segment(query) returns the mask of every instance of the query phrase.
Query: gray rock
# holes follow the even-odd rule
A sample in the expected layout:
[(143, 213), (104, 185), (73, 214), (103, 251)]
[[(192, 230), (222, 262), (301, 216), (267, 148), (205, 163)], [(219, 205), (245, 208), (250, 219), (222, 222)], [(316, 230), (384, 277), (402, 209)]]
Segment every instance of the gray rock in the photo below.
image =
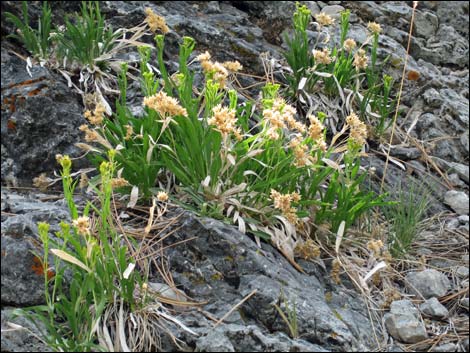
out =
[(418, 272), (411, 272), (406, 276), (407, 286), (409, 288), (410, 292), (416, 295), (422, 295), (426, 299), (433, 297), (439, 297), (445, 295), (450, 289), (451, 285), (449, 280), (446, 275), (440, 272), (433, 269), (428, 269)]
[(468, 310), (469, 308), (469, 298), (467, 297), (463, 298), (462, 298), (460, 302), (460, 304)]
[(435, 34), (439, 26), (439, 22), (437, 16), (431, 12), (427, 11), (423, 11), (417, 10), (415, 15), (414, 32), (417, 36), (421, 37), (428, 38)]
[(454, 90), (449, 88), (445, 88), (440, 90), (440, 95), (444, 104), (443, 111), (449, 112), (452, 116), (457, 118), (460, 124), (468, 128), (469, 124), (469, 104), (468, 100), (460, 94)]
[(253, 347), (258, 346), (260, 350), (265, 352), (274, 351), (299, 352), (303, 351), (314, 352), (329, 352), (323, 348), (301, 339), (293, 340), (283, 333), (277, 332), (272, 334), (261, 332), (259, 328), (253, 325), (245, 326), (230, 324), (212, 330), (206, 335), (199, 338), (196, 342), (196, 351), (205, 352), (223, 352), (248, 351), (253, 350)]
[[(73, 145), (81, 140), (81, 133), (77, 128), (86, 121), (82, 114), (83, 108), (79, 105), (80, 97), (68, 88), (61, 78), (47, 69), (37, 65), (31, 68), (31, 78), (26, 70), (24, 61), (15, 56), (8, 54), (2, 47), (1, 54), (2, 67), (9, 68), (1, 71), (1, 81), (2, 89), (1, 98), (2, 102), (12, 102), (4, 112), (2, 104), (2, 126), (1, 130), (2, 150), (2, 162), (1, 175), (2, 181), (12, 177), (23, 181), (30, 185), (33, 178), (44, 172), (49, 172), (58, 166), (54, 156), (59, 153), (66, 154), (76, 157), (83, 153)], [(89, 163), (83, 158), (75, 167), (83, 167)], [(14, 165), (8, 162), (9, 158), (14, 161)], [(7, 120), (11, 125), (8, 129)]]
[(469, 167), (470, 166), (459, 163), (452, 162), (451, 164), (450, 162), (450, 168), (449, 172), (451, 171), (455, 171), (461, 179), (465, 181), (468, 185), (469, 181)]
[(218, 329), (211, 331), (206, 335), (198, 339), (196, 343), (196, 351), (203, 352), (235, 352), (235, 349), (223, 330)]
[(3, 305), (26, 306), (42, 304), (44, 300), (44, 277), (40, 267), (40, 263), (32, 251), (42, 257), (42, 247), (33, 247), (33, 242), (40, 244), (37, 229), (37, 223), (41, 221), (51, 223), (51, 233), (59, 230), (58, 224), (63, 220), (69, 220), (69, 215), (67, 207), (63, 202), (42, 202), (36, 197), (10, 193), (2, 189), (2, 199), (5, 203), (4, 207), (8, 211), (9, 217), (2, 216), (1, 231), (1, 247), (2, 255), (1, 278), (1, 301)]
[(221, 13), (221, 8), (220, 10), (219, 2), (217, 1), (209, 1), (207, 4), (207, 13), (211, 14), (213, 13), (217, 13), (215, 14)]
[(399, 315), (410, 315), (416, 318), (420, 317), (419, 316), (419, 312), (418, 309), (414, 306), (412, 302), (408, 300), (399, 300), (391, 302), (390, 311), (392, 314)]
[[(367, 311), (363, 303), (349, 293), (341, 293), (335, 301), (327, 302), (324, 295), (325, 289), (315, 274), (304, 275), (298, 272), (279, 254), (269, 245), (263, 243), (261, 249), (247, 236), (240, 233), (233, 227), (211, 219), (198, 219), (186, 213), (182, 220), (182, 227), (178, 232), (180, 240), (195, 238), (181, 247), (172, 247), (168, 255), (173, 270), (172, 275), (178, 287), (195, 300), (202, 300), (209, 303), (203, 309), (221, 318), (230, 308), (256, 289), (255, 294), (239, 308), (242, 321), (235, 317), (234, 324), (222, 325), (218, 328), (229, 339), (235, 350), (242, 350), (230, 331), (230, 327), (239, 332), (242, 326), (249, 336), (258, 331), (269, 338), (270, 345), (261, 347), (257, 344), (250, 346), (248, 340), (243, 347), (250, 350), (272, 350), (280, 344), (279, 340), (287, 342), (281, 346), (290, 350), (294, 343), (289, 341), (289, 330), (286, 324), (280, 317), (273, 304), (279, 303), (281, 290), (289, 305), (296, 304), (299, 335), (307, 341), (316, 343), (326, 350), (362, 350), (373, 345), (368, 334), (372, 328), (366, 315)], [(210, 350), (209, 339), (200, 338), (193, 343)], [(205, 337), (211, 330), (209, 323), (207, 328), (198, 331)], [(202, 315), (196, 321), (200, 327), (206, 320)], [(180, 318), (188, 327), (192, 327), (185, 317)], [(257, 330), (247, 329), (251, 326), (255, 326)], [(270, 336), (265, 332), (277, 332)], [(308, 292), (304, 291), (306, 287), (310, 288)]]
[(469, 214), (469, 198), (467, 194), (461, 191), (449, 190), (451, 191), (446, 192), (445, 196), (444, 197), (444, 202), (448, 205), (457, 213), (461, 215), (464, 215)]
[(420, 305), (420, 309), (423, 313), (432, 317), (439, 318), (443, 318), (447, 317), (449, 313), (446, 307), (441, 304), (437, 298), (433, 297), (432, 297)]
[(390, 154), (395, 157), (405, 160), (418, 159), (422, 155), (421, 151), (417, 148), (413, 147), (404, 147), (399, 146), (395, 147), (390, 150)]
[[(52, 350), (33, 335), (30, 331), (31, 331), (36, 335), (40, 335), (36, 327), (27, 319), (21, 316), (13, 318), (12, 314), (15, 309), (7, 308), (1, 308), (1, 328), (2, 332), (1, 337), (1, 350), (5, 352), (51, 352)], [(23, 327), (24, 329), (11, 327), (8, 323), (12, 323)]]
[(470, 219), (469, 215), (462, 215), (458, 217), (458, 219), (460, 223), (460, 224), (464, 225), (469, 223)]
[(455, 272), (459, 278), (465, 279), (469, 277), (469, 268), (465, 266), (459, 266), (455, 271)]
[(468, 66), (468, 53), (469, 47), (468, 41), (457, 32), (453, 27), (445, 25), (441, 25), (438, 30), (435, 36), (426, 41), (415, 40), (416, 47), (414, 47), (412, 53), (414, 57), (418, 58), (418, 57), (437, 65), (446, 65), (453, 64), (462, 67)]
[(401, 300), (392, 302), (391, 307), (391, 311), (384, 316), (385, 325), (389, 333), (396, 339), (406, 343), (416, 343), (426, 339), (427, 337), (427, 333), (423, 323), (422, 322), (419, 317), (418, 311), (409, 300)]
[(448, 179), (450, 183), (453, 187), (458, 187), (462, 188), (465, 187), (466, 184), (462, 181), (457, 173), (453, 173), (448, 175)]
[(441, 23), (446, 24), (453, 27), (459, 32), (466, 38), (468, 38), (469, 31), (468, 24), (468, 15), (469, 7), (468, 2), (464, 1), (457, 1), (453, 2), (442, 2), (436, 3), (437, 5), (435, 9), (440, 22)]
[(457, 265), (457, 262), (453, 260), (446, 259), (442, 259), (436, 258), (438, 259), (433, 259), (429, 262), (430, 266), (443, 270), (450, 270)]
[(40, 263), (30, 251), (37, 250), (24, 238), (20, 236), (16, 239), (10, 236), (2, 236), (1, 247), (2, 255), (1, 278), (1, 302), (5, 305), (26, 306), (44, 304), (44, 277), (39, 269)]
[(469, 152), (469, 132), (467, 131), (465, 132), (464, 132), (460, 138), (460, 140), (461, 144), (464, 149), (464, 151), (468, 156)]
[(316, 1), (306, 1), (305, 4), (309, 10), (310, 10), (312, 14), (317, 14), (322, 11), (321, 10), (319, 6), (318, 6)]
[(456, 352), (457, 350), (457, 345), (453, 343), (444, 343), (446, 344), (442, 344), (435, 347), (430, 351), (434, 352)]

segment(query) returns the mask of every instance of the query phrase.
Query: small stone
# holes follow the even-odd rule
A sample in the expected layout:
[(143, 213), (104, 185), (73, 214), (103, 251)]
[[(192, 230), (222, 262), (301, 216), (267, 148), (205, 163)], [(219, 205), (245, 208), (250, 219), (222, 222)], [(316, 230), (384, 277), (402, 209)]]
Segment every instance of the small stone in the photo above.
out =
[(460, 191), (451, 190), (445, 193), (444, 200), (445, 204), (449, 205), (455, 212), (461, 215), (465, 215), (469, 213), (469, 198), (465, 193)]
[(418, 318), (418, 311), (411, 301), (407, 300), (396, 300), (391, 303), (390, 310), (391, 313), (397, 315), (411, 315), (415, 317), (416, 318)]
[(470, 219), (469, 215), (462, 215), (458, 217), (459, 222), (463, 225), (468, 224)]
[(425, 314), (435, 318), (443, 318), (447, 317), (449, 313), (446, 307), (441, 304), (437, 298), (433, 297), (433, 298), (427, 300), (423, 303), (420, 306), (420, 310)]
[(435, 34), (438, 28), (438, 17), (434, 14), (430, 12), (426, 11), (420, 11), (416, 11), (415, 24), (414, 30), (417, 35), (424, 38), (428, 38)]
[(450, 270), (452, 269), (450, 268), (457, 266), (458, 264), (457, 262), (452, 260), (440, 258), (436, 258), (429, 261), (429, 265), (432, 267), (447, 271)]
[(452, 186), (457, 187), (464, 187), (465, 185), (466, 184), (462, 181), (457, 173), (453, 173), (448, 176), (448, 179)]
[(453, 162), (451, 163), (450, 164), (450, 170), (456, 172), (460, 178), (468, 184), (469, 182), (469, 166), (462, 164)]
[(406, 343), (416, 343), (426, 339), (427, 337), (427, 333), (423, 323), (419, 318), (418, 311), (409, 300), (400, 300), (392, 302), (391, 307), (391, 312), (384, 315), (384, 318), (386, 327), (389, 333), (396, 339)]
[(409, 160), (418, 159), (422, 155), (421, 151), (417, 148), (413, 147), (396, 147), (390, 150), (390, 154), (395, 157), (399, 158), (403, 160)]
[(447, 343), (437, 346), (430, 351), (434, 352), (453, 352), (457, 351), (457, 345), (452, 343)]
[(461, 298), (460, 304), (468, 310), (469, 308), (469, 298), (467, 297), (462, 299)]
[(457, 229), (460, 225), (460, 223), (458, 219), (457, 218), (453, 218), (446, 222), (446, 228), (451, 229)]
[(419, 272), (415, 272), (409, 273), (406, 277), (407, 285), (411, 293), (416, 294), (420, 294), (426, 299), (433, 297), (439, 297), (444, 295), (450, 290), (451, 286), (450, 282), (446, 275), (436, 270), (432, 269), (428, 269)]
[(464, 266), (458, 266), (455, 272), (457, 276), (463, 279), (465, 279), (469, 277), (469, 268)]

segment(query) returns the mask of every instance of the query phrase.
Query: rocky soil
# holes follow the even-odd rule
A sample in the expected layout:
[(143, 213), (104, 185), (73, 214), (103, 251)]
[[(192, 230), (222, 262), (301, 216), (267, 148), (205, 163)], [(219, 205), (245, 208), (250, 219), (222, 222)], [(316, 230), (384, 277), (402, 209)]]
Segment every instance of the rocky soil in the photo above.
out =
[[(327, 254), (317, 263), (298, 260), (305, 273), (299, 272), (268, 243), (258, 247), (252, 238), (219, 221), (199, 218), (175, 208), (167, 217), (178, 217), (174, 232), (165, 245), (181, 244), (167, 248), (164, 256), (177, 288), (200, 305), (198, 309), (177, 311), (178, 318), (197, 334), (191, 335), (175, 326), (170, 329), (189, 351), (357, 351), (372, 350), (395, 351), (469, 351), (468, 249), (469, 239), (469, 43), (468, 38), (469, 2), (428, 2), (418, 3), (407, 72), (417, 72), (417, 79), (406, 75), (398, 122), (399, 129), (390, 154), (400, 163), (389, 163), (386, 181), (392, 190), (401, 181), (413, 180), (430, 185), (433, 193), (429, 218), (407, 260), (380, 274), (382, 283), (367, 293), (362, 292), (347, 273), (341, 273), (342, 285), (337, 285), (329, 275), (332, 257)], [(78, 127), (85, 122), (81, 98), (60, 74), (45, 67), (33, 66), (29, 75), (22, 57), (27, 53), (16, 43), (4, 37), (14, 29), (3, 18), (3, 11), (19, 12), (19, 4), (5, 0), (2, 4), (1, 85), (1, 222), (1, 289), (2, 351), (30, 351), (47, 349), (27, 331), (12, 329), (8, 322), (29, 326), (24, 320), (10, 318), (11, 309), (42, 303), (43, 277), (35, 271), (35, 259), (31, 252), (38, 244), (37, 221), (48, 221), (54, 231), (60, 221), (69, 219), (67, 207), (58, 193), (44, 193), (32, 187), (32, 179), (45, 172), (52, 178), (57, 153), (79, 157), (80, 151), (73, 145), (81, 140)], [(287, 1), (133, 2), (103, 1), (102, 11), (113, 27), (131, 27), (142, 22), (144, 8), (149, 6), (165, 17), (170, 28), (165, 55), (169, 63), (176, 69), (177, 42), (185, 35), (195, 37), (197, 54), (208, 49), (217, 60), (239, 60), (249, 74), (264, 75), (260, 54), (268, 52), (273, 59), (280, 59), (284, 44), (282, 37), (288, 30), (295, 4)], [(304, 1), (314, 14), (322, 10), (336, 17), (344, 9), (352, 10), (350, 35), (359, 42), (365, 41), (367, 21), (380, 22), (384, 31), (380, 38), (380, 58), (391, 57), (387, 72), (397, 79), (401, 78), (412, 11), (411, 2), (331, 1)], [(282, 305), (281, 292), (289, 303), (296, 303), (300, 338), (290, 338), (288, 327), (273, 306)], [(383, 176), (386, 142), (371, 142), (367, 163), (375, 167), (378, 178)], [(77, 10), (78, 3), (52, 2), (53, 13), (59, 23), (64, 13)], [(214, 323), (250, 294), (251, 296), (215, 328)], [(30, 3), (31, 18), (38, 18), (38, 4)], [(175, 349), (172, 341), (163, 339), (163, 347), (167, 352)], [(79, 168), (89, 166), (84, 158), (73, 165)], [(255, 83), (255, 78), (243, 77), (242, 84)], [(137, 53), (129, 53), (128, 58), (138, 58)]]

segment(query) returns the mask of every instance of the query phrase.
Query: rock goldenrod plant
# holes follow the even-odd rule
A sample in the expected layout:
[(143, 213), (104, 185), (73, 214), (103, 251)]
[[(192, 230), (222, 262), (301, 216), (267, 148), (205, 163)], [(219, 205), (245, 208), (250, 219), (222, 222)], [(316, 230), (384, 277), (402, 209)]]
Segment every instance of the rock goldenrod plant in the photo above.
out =
[(41, 16), (38, 20), (38, 29), (33, 29), (29, 23), (30, 21), (28, 13), (28, 5), (26, 1), (22, 1), (22, 19), (7, 11), (5, 14), (6, 19), (13, 23), (17, 28), (16, 33), (9, 36), (12, 37), (22, 42), (27, 50), (35, 57), (41, 61), (45, 61), (50, 57), (53, 40), (51, 33), (52, 28), (51, 25), (51, 10), (47, 1), (44, 1), (42, 7), (42, 12)]
[(63, 31), (58, 30), (56, 39), (58, 43), (57, 51), (58, 59), (68, 61), (72, 64), (75, 63), (83, 66), (87, 65), (92, 69), (94, 66), (105, 65), (110, 58), (103, 55), (110, 53), (117, 44), (117, 39), (121, 35), (120, 31), (114, 32), (111, 27), (105, 24), (105, 20), (101, 13), (99, 2), (95, 1), (82, 1), (80, 16), (68, 17), (65, 18), (65, 27)]
[[(105, 98), (104, 93), (118, 93), (116, 75), (120, 65), (116, 59), (116, 55), (125, 51), (131, 47), (144, 45), (140, 40), (142, 36), (150, 34), (148, 30), (154, 31), (158, 30), (167, 32), (168, 28), (162, 18), (152, 12), (148, 11), (147, 19), (139, 25), (129, 29), (120, 28), (115, 31), (106, 23), (98, 1), (82, 1), (79, 13), (66, 16), (64, 25), (53, 27), (51, 20), (51, 10), (47, 2), (43, 3), (42, 12), (38, 21), (38, 30), (30, 28), (27, 5), (25, 1), (22, 6), (23, 20), (10, 13), (6, 13), (6, 17), (17, 27), (17, 33), (11, 36), (21, 41), (34, 58), (39, 59), (41, 65), (47, 64), (51, 68), (60, 72), (68, 81), (69, 86), (74, 86), (83, 97), (84, 103), (88, 105), (88, 95), (95, 95), (104, 106), (107, 114), (111, 114), (111, 109)], [(28, 60), (28, 67), (32, 65), (34, 61)]]
[[(76, 205), (73, 194), (79, 180), (73, 180), (71, 172), (72, 164), (70, 157), (58, 155), (57, 158), (62, 168), (61, 176), (63, 182), (65, 199), (69, 207), (72, 219), (71, 223), (61, 222), (59, 231), (52, 238), (48, 223), (39, 223), (38, 228), (43, 247), (43, 255), (35, 254), (42, 265), (41, 271), (44, 275), (45, 305), (15, 310), (15, 315), (25, 316), (35, 324), (44, 342), (55, 351), (151, 351), (160, 348), (160, 335), (167, 334), (176, 341), (166, 323), (172, 322), (191, 334), (196, 334), (180, 323), (164, 305), (165, 297), (151, 289), (151, 283), (148, 283), (148, 264), (132, 251), (139, 248), (135, 240), (122, 233), (124, 228), (116, 225), (112, 205), (113, 189), (122, 186), (123, 179), (112, 177), (116, 172), (116, 151), (111, 149), (107, 151), (107, 160), (101, 162), (99, 168), (99, 181), (90, 186), (97, 196), (98, 204), (88, 201), (84, 207)], [(161, 205), (168, 201), (168, 195), (164, 192), (159, 192), (156, 198)], [(171, 304), (179, 303), (172, 299)], [(182, 306), (188, 302), (181, 302)]]
[(331, 176), (326, 190), (322, 190), (321, 199), (323, 204), (317, 212), (315, 220), (320, 224), (324, 222), (331, 224), (331, 228), (335, 233), (339, 229), (341, 222), (344, 221), (346, 229), (353, 225), (356, 220), (367, 211), (374, 207), (388, 204), (384, 199), (385, 195), (378, 195), (372, 191), (365, 190), (363, 185), (368, 173), (361, 170), (361, 151), (366, 142), (367, 132), (366, 126), (359, 118), (356, 114), (352, 113), (346, 119), (346, 124), (344, 130), (349, 131), (349, 135), (346, 141), (346, 150), (343, 156), (343, 167), (334, 168), (334, 172)]
[(115, 150), (108, 150), (109, 160), (102, 163), (99, 169), (101, 185), (96, 190), (100, 203), (97, 207), (89, 201), (80, 213), (73, 199), (73, 193), (77, 182), (72, 180), (71, 173), (72, 162), (68, 156), (58, 156), (58, 160), (61, 165), (65, 199), (69, 206), (72, 220), (71, 224), (62, 222), (55, 238), (49, 235), (50, 226), (46, 223), (39, 223), (38, 228), (44, 251), (42, 256), (36, 255), (42, 260), (46, 304), (16, 312), (26, 316), (36, 324), (41, 323), (45, 330), (41, 336), (51, 348), (58, 351), (89, 351), (102, 350), (97, 333), (102, 324), (107, 325), (104, 313), (112, 307), (125, 307), (129, 312), (145, 306), (142, 298), (136, 295), (145, 283), (144, 278), (135, 269), (135, 259), (131, 258), (127, 246), (122, 241), (113, 224), (111, 210), (111, 199), (115, 164), (114, 159)]
[[(297, 4), (297, 9), (293, 17), (293, 32), (291, 36), (285, 38), (288, 48), (284, 56), (292, 72), (287, 77), (289, 84), (289, 91), (292, 96), (297, 96), (301, 90), (309, 94), (320, 90), (330, 97), (340, 95), (344, 101), (350, 103), (349, 111), (356, 111), (363, 120), (371, 122), (377, 135), (381, 137), (391, 123), (391, 115), (394, 109), (394, 101), (392, 95), (393, 79), (389, 76), (380, 74), (381, 70), (377, 63), (377, 53), (381, 26), (373, 21), (368, 24), (369, 35), (365, 41), (359, 46), (354, 39), (348, 37), (350, 11), (346, 10), (340, 14), (339, 24), (330, 16), (324, 13), (318, 13), (313, 16), (315, 20), (314, 24), (317, 31), (317, 39), (315, 43), (310, 43), (307, 34), (308, 26), (312, 18), (311, 11), (304, 5)], [(330, 40), (339, 25), (339, 43), (329, 46)], [(353, 96), (346, 98), (346, 92), (352, 92)]]
[[(98, 196), (99, 205), (89, 202), (82, 208), (76, 205), (74, 199), (74, 191), (78, 181), (73, 181), (71, 172), (72, 162), (68, 156), (56, 156), (62, 168), (62, 177), (65, 198), (69, 206), (72, 219), (71, 223), (61, 222), (59, 231), (52, 238), (48, 223), (39, 223), (38, 228), (43, 247), (43, 255), (35, 254), (41, 263), (44, 276), (45, 304), (15, 311), (15, 315), (25, 316), (32, 321), (40, 332), (41, 338), (53, 351), (68, 352), (111, 351), (151, 351), (158, 348), (161, 334), (172, 334), (165, 322), (172, 322), (192, 334), (195, 334), (177, 321), (159, 300), (163, 297), (149, 290), (147, 263), (131, 252), (138, 247), (134, 240), (121, 233), (123, 228), (116, 226), (111, 203), (114, 187), (121, 185), (122, 181), (114, 177), (116, 165), (115, 159), (116, 151), (111, 149), (107, 153), (108, 159), (99, 165), (99, 183), (91, 187)], [(160, 192), (156, 199), (163, 204), (169, 199), (165, 192)]]
[[(309, 222), (321, 222), (335, 231), (344, 219), (348, 228), (364, 211), (381, 203), (381, 198), (371, 192), (363, 192), (360, 185), (366, 174), (359, 171), (361, 150), (365, 142), (365, 125), (354, 115), (348, 126), (335, 137), (334, 142), (349, 130), (348, 145), (342, 147), (327, 143), (324, 122), (327, 116), (322, 111), (308, 116), (309, 126), (299, 122), (296, 110), (279, 95), (280, 85), (269, 83), (264, 87), (258, 109), (254, 109), (254, 102), (238, 103), (237, 92), (228, 88), (231, 78), (242, 66), (236, 62), (216, 62), (207, 51), (190, 60), (195, 44), (193, 38), (185, 37), (180, 45), (179, 71), (170, 75), (163, 60), (164, 35), (157, 35), (155, 39), (157, 51), (157, 65), (161, 78), (149, 69), (150, 48), (140, 49), (144, 115), (138, 118), (133, 116), (126, 105), (126, 65), (119, 77), (121, 96), (116, 103), (116, 115), (97, 119), (97, 111), (85, 113), (92, 126), (82, 128), (88, 141), (94, 141), (99, 144), (82, 146), (93, 152), (94, 157), (101, 163), (109, 149), (115, 149), (117, 166), (121, 176), (145, 199), (157, 193), (157, 186), (175, 190), (177, 196), (172, 199), (204, 215), (229, 219), (244, 232), (250, 231), (257, 236), (272, 240), (288, 258), (293, 259), (295, 246), (302, 242), (301, 232), (308, 238)], [(194, 72), (191, 66), (199, 64), (206, 79), (203, 86), (197, 94), (194, 88)], [(158, 185), (169, 172), (175, 179), (170, 185)], [(332, 151), (343, 151), (335, 161), (331, 160)], [(342, 158), (346, 163), (341, 167)]]

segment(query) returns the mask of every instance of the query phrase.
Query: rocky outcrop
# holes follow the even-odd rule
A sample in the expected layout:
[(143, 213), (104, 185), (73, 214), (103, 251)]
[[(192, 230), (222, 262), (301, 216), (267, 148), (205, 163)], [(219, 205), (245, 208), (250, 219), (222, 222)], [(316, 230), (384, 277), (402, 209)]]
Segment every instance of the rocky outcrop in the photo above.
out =
[(80, 96), (67, 86), (63, 79), (52, 73), (49, 69), (35, 65), (28, 72), (26, 68), (26, 62), (2, 47), (1, 54), (1, 83), (2, 87), (1, 94), (2, 107), (1, 124), (1, 181), (11, 186), (22, 185), (31, 185), (33, 178), (44, 172), (50, 173), (57, 165), (55, 154), (68, 154), (77, 158), (83, 152), (73, 145), (80, 141), (81, 135), (78, 127), (86, 121), (83, 117)]
[[(184, 214), (176, 241), (184, 241), (178, 246), (168, 248), (167, 254), (170, 270), (178, 287), (194, 300), (204, 303), (199, 311), (184, 312), (177, 317), (198, 335), (192, 336), (174, 326), (174, 333), (187, 344), (187, 348), (203, 351), (342, 351), (375, 349), (377, 343), (371, 339), (376, 323), (370, 322), (366, 307), (354, 289), (332, 285), (324, 269), (311, 263), (302, 263), (305, 273), (298, 272), (270, 246), (264, 243), (260, 250), (249, 237), (220, 222)], [(385, 179), (391, 190), (408, 174), (431, 187), (434, 194), (431, 210), (435, 213), (452, 209), (463, 216), (449, 218), (446, 227), (454, 232), (468, 233), (468, 169), (469, 139), (468, 2), (431, 2), (418, 3), (407, 71), (414, 71), (414, 78), (406, 76), (397, 125), (409, 136), (407, 144), (396, 143), (390, 152), (406, 170), (391, 162)], [(78, 156), (81, 152), (73, 145), (81, 139), (78, 127), (84, 123), (82, 100), (60, 75), (45, 67), (33, 66), (28, 73), (25, 62), (11, 51), (27, 56), (17, 43), (2, 40), (1, 57), (2, 66), (1, 171), (2, 185), (30, 185), (32, 178), (43, 172), (50, 173), (56, 167), (55, 154)], [(216, 60), (239, 60), (249, 74), (264, 75), (260, 54), (268, 51), (271, 58), (282, 59), (283, 37), (291, 23), (294, 2), (246, 1), (168, 2), (101, 2), (102, 11), (114, 28), (135, 26), (142, 21), (144, 7), (149, 6), (165, 17), (171, 30), (167, 37), (165, 57), (172, 69), (177, 69), (178, 42), (186, 35), (194, 37), (197, 43), (195, 55), (208, 49)], [(34, 271), (36, 264), (31, 251), (37, 236), (37, 221), (49, 221), (54, 231), (59, 221), (69, 218), (64, 202), (46, 200), (46, 196), (34, 193), (23, 195), (2, 190), (2, 306), (20, 307), (41, 303), (43, 290), (42, 276)], [(389, 57), (385, 70), (398, 81), (401, 77), (412, 10), (410, 2), (337, 1), (328, 3), (308, 1), (306, 5), (315, 13), (325, 11), (336, 17), (342, 9), (352, 9), (350, 36), (361, 43), (365, 41), (367, 21), (380, 22), (384, 30), (380, 38), (379, 60)], [(454, 262), (440, 266), (437, 259), (431, 265), (440, 271), (432, 277), (421, 279), (420, 274), (411, 274), (407, 279), (414, 285), (408, 290), (416, 295), (413, 286), (430, 301), (419, 308), (427, 315), (441, 319), (447, 316), (433, 297), (447, 294), (451, 289), (446, 274), (452, 271), (468, 283), (468, 274)], [(408, 313), (400, 312), (394, 304), (385, 322), (389, 332), (395, 339), (407, 342), (417, 342), (427, 337), (421, 318), (412, 303)], [(296, 305), (300, 338), (293, 340), (285, 323), (276, 311), (274, 304), (284, 305), (281, 294), (289, 305)], [(2, 337), (2, 350), (42, 350), (31, 336), (19, 336), (13, 331)], [(52, 2), (52, 9), (57, 23), (63, 23), (63, 15), (79, 9), (75, 2)], [(385, 171), (380, 147), (372, 144), (370, 157), (365, 163), (373, 165), (380, 179)], [(2, 1), (2, 36), (15, 30), (3, 17), (4, 10), (19, 13), (20, 3)], [(250, 293), (256, 293), (215, 328), (212, 318), (220, 318)], [(436, 181), (428, 167), (434, 163), (448, 176), (449, 184)], [(39, 14), (39, 4), (32, 1), (29, 5), (31, 19), (36, 20)], [(10, 312), (2, 310), (2, 329), (10, 320)], [(465, 309), (468, 319), (468, 298), (463, 298), (456, 306)], [(249, 77), (240, 77), (240, 82), (247, 86), (255, 81)], [(442, 283), (442, 288), (432, 290), (425, 286)], [(75, 167), (86, 166), (86, 160), (73, 162)], [(138, 58), (137, 52), (129, 52), (128, 57)], [(175, 349), (170, 342), (166, 342), (167, 350)], [(424, 147), (413, 145), (412, 140), (422, 143)], [(131, 83), (130, 99), (135, 94)], [(460, 190), (449, 192), (449, 186)], [(150, 35), (145, 41), (153, 43)], [(410, 326), (415, 331), (406, 333)]]
[[(207, 347), (207, 340), (200, 337), (195, 341), (196, 347), (203, 342), (209, 351), (214, 351), (221, 340), (229, 341), (238, 352), (243, 335), (235, 334), (243, 328), (252, 336), (264, 337), (262, 341), (273, 340), (273, 344), (282, 338), (285, 344), (272, 346), (293, 348), (297, 341), (288, 339), (289, 331), (286, 324), (279, 315), (273, 304), (283, 304), (282, 295), (292, 308), (295, 303), (299, 336), (306, 341), (332, 351), (369, 350), (374, 344), (369, 334), (373, 328), (366, 314), (365, 305), (353, 290), (337, 287), (324, 278), (325, 273), (318, 267), (311, 265), (307, 273), (301, 273), (292, 267), (286, 259), (267, 244), (262, 244), (261, 250), (249, 236), (240, 233), (233, 227), (211, 219), (199, 219), (187, 214), (183, 216), (177, 238), (171, 241), (184, 241), (184, 245), (170, 248), (168, 252), (168, 258), (173, 277), (179, 288), (194, 300), (209, 302), (203, 309), (215, 317), (223, 317), (231, 308), (252, 292), (257, 292), (227, 319), (228, 326), (222, 325), (213, 333), (211, 321), (201, 314), (197, 314), (197, 326), (195, 330), (203, 337), (209, 334), (220, 338), (213, 341), (211, 347)], [(270, 335), (283, 331), (284, 336)], [(195, 338), (185, 337), (191, 342)], [(180, 319), (185, 321), (185, 314)]]

